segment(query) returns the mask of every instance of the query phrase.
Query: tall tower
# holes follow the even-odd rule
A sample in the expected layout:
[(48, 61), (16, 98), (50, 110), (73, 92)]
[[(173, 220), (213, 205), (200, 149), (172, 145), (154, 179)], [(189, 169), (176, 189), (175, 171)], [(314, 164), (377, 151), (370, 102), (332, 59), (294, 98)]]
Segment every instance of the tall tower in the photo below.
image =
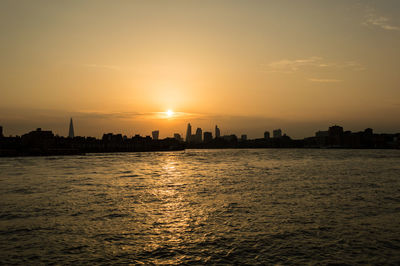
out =
[(190, 142), (191, 135), (192, 135), (191, 131), (191, 127), (190, 123), (188, 123), (186, 135), (186, 142)]
[(220, 130), (216, 124), (215, 129), (215, 138), (219, 138), (220, 136)]
[(195, 136), (195, 141), (198, 142), (202, 142), (202, 130), (201, 128), (197, 128)]
[(72, 117), (70, 120), (69, 133), (68, 137), (70, 138), (74, 138), (74, 130)]

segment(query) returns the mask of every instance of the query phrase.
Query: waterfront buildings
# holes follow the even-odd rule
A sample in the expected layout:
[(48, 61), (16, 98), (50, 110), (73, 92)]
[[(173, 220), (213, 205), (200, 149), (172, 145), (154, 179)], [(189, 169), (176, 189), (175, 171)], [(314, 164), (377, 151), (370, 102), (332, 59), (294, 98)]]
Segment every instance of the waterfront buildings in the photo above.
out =
[(183, 139), (179, 133), (174, 133), (174, 139), (175, 139), (179, 141), (183, 141)]
[(273, 138), (281, 138), (282, 136), (282, 130), (280, 129), (276, 129), (274, 130), (273, 131)]
[(152, 136), (153, 140), (158, 140), (159, 138), (159, 130), (154, 130), (156, 131), (152, 131)]

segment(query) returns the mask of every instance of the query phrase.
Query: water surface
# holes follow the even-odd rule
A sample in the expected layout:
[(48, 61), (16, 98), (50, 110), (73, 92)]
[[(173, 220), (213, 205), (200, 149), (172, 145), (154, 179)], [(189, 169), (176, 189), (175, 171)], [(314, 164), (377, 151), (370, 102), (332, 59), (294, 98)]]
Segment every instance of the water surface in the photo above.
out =
[(159, 263), (170, 264), (186, 263), (205, 264), (302, 264), (306, 263), (395, 264), (400, 262), (400, 150), (350, 150), (260, 149), (256, 150), (189, 150), (178, 152), (99, 154), (75, 156), (14, 158), (0, 158), (0, 264), (119, 264), (124, 263), (141, 264)]

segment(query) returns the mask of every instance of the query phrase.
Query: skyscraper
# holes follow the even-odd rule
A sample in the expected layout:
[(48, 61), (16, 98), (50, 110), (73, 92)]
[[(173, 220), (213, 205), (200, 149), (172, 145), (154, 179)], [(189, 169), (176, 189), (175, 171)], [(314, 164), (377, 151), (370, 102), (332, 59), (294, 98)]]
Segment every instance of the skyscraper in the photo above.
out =
[(203, 140), (206, 144), (207, 143), (212, 141), (212, 133), (210, 132), (204, 132), (203, 136)]
[(0, 137), (3, 137), (3, 128), (4, 127), (0, 126)]
[(269, 139), (270, 137), (270, 132), (269, 131), (265, 131), (264, 134), (264, 139)]
[(197, 128), (195, 138), (196, 142), (202, 142), (202, 130), (201, 128)]
[(74, 138), (74, 130), (72, 117), (70, 120), (69, 133), (68, 137), (70, 138)]
[(191, 137), (192, 133), (191, 131), (191, 127), (190, 123), (188, 123), (186, 135), (186, 142), (190, 142)]
[(215, 129), (215, 138), (219, 138), (220, 136), (220, 130), (216, 124)]

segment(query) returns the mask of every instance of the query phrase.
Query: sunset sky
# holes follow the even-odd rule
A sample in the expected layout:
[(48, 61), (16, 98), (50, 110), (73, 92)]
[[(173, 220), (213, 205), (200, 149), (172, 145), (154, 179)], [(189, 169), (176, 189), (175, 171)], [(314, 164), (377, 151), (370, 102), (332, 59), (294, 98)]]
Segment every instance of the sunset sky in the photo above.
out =
[[(39, 127), (52, 130), (59, 135), (67, 135), (70, 116), (74, 119), (76, 135), (100, 136), (105, 132), (150, 135), (152, 130), (159, 129), (161, 137), (171, 136), (175, 132), (184, 134), (188, 122), (209, 132), (218, 124), (222, 134), (247, 134), (251, 138), (262, 137), (264, 131), (279, 128), (292, 137), (297, 138), (314, 135), (316, 131), (338, 123), (349, 130), (358, 131), (370, 126), (377, 132), (400, 132), (400, 0), (362, 1), (341, 0), (323, 1), (319, 0), (233, 1), (193, 1), (189, 0), (175, 1), (12, 1), (2, 0), (0, 6), (0, 122), (6, 135), (22, 134)], [(176, 113), (170, 118), (163, 114), (170, 108)]]

